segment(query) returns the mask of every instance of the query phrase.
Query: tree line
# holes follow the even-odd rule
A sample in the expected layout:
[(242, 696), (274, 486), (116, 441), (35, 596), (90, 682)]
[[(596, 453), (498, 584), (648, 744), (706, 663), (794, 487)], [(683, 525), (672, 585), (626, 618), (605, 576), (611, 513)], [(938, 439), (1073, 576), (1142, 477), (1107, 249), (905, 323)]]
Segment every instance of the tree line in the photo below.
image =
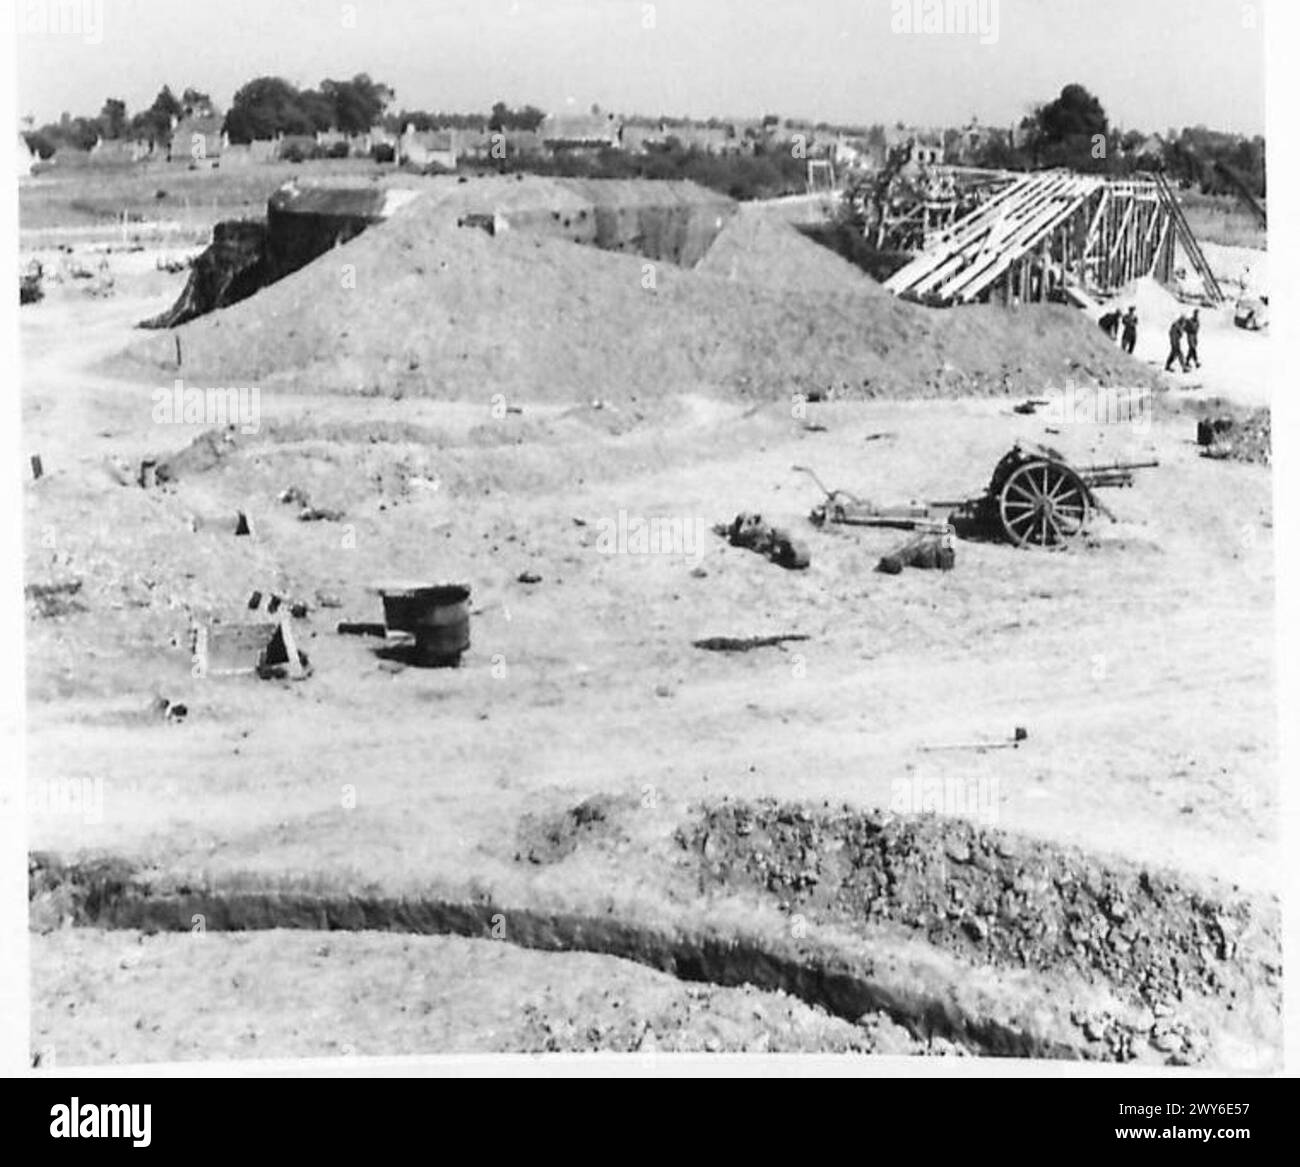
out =
[[(1066, 85), (1055, 99), (1038, 105), (1021, 121), (1014, 135), (1005, 131), (988, 134), (972, 155), (963, 151), (962, 161), (988, 168), (1026, 171), (1054, 167), (1117, 175), (1162, 168), (1175, 182), (1216, 194), (1233, 192), (1232, 174), (1257, 197), (1266, 197), (1265, 139), (1224, 133), (1198, 126), (1166, 133), (1155, 155), (1147, 149), (1147, 134), (1113, 128), (1100, 100), (1079, 83)], [(234, 143), (284, 136), (312, 136), (324, 130), (360, 135), (377, 125), (397, 134), (409, 124), (419, 131), (448, 128), (469, 131), (536, 131), (547, 114), (531, 104), (516, 108), (500, 101), (484, 114), (392, 109), (396, 93), (386, 84), (362, 72), (347, 80), (324, 79), (314, 88), (300, 88), (282, 77), (262, 76), (248, 82), (235, 92), (221, 125)], [(149, 107), (132, 115), (123, 100), (109, 97), (97, 117), (68, 115), (26, 135), (29, 145), (42, 157), (49, 157), (60, 146), (86, 150), (98, 141), (128, 138), (168, 144), (175, 119), (219, 116), (208, 94), (186, 87), (178, 99), (165, 84)], [(765, 151), (761, 137), (754, 145), (760, 160), (739, 167), (726, 163), (727, 176), (711, 173), (720, 167), (705, 154), (671, 143), (648, 158), (633, 162), (610, 153), (597, 159), (532, 160), (529, 167), (619, 174), (664, 173), (671, 178), (709, 174), (715, 182), (747, 188), (783, 188), (795, 182), (803, 164), (793, 165), (776, 150)], [(785, 127), (849, 134), (877, 152), (883, 151), (885, 128), (810, 124), (786, 119)], [(943, 139), (949, 161), (957, 161), (959, 132), (950, 129)], [(774, 131), (783, 124), (777, 113), (763, 118), (764, 128)], [(692, 125), (687, 119), (665, 118), (666, 127)], [(724, 121), (713, 117), (705, 125), (720, 126)]]
[(1266, 197), (1265, 139), (1209, 130), (1204, 125), (1167, 131), (1156, 146), (1148, 135), (1136, 130), (1121, 131), (1112, 126), (1100, 100), (1079, 83), (1066, 85), (1056, 99), (1039, 105), (1021, 121), (1014, 142), (1009, 135), (992, 136), (975, 154), (971, 164), (990, 168), (1026, 171), (1055, 167), (1121, 176), (1141, 171), (1162, 170), (1173, 182), (1211, 194), (1235, 194), (1232, 182), (1222, 171), (1226, 165), (1256, 197)]

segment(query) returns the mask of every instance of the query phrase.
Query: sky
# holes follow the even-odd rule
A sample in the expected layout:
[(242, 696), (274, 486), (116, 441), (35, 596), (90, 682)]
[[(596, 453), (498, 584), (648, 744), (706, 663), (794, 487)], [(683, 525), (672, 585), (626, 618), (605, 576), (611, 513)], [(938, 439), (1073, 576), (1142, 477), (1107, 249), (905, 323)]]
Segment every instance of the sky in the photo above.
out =
[(44, 124), (62, 113), (97, 114), (108, 96), (123, 98), (132, 113), (150, 104), (161, 85), (206, 91), (225, 109), (238, 85), (260, 74), (278, 75), (304, 86), (365, 71), (394, 88), (397, 108), (484, 112), (497, 100), (552, 110), (585, 110), (593, 103), (624, 114), (794, 117), (853, 124), (958, 125), (974, 116), (986, 124), (1009, 125), (1074, 81), (1099, 96), (1114, 125), (1156, 133), (1189, 124), (1251, 134), (1264, 132), (1264, 0), (962, 0), (983, 18), (974, 32), (911, 20), (939, 0), (439, 0), (17, 0), (18, 112)]

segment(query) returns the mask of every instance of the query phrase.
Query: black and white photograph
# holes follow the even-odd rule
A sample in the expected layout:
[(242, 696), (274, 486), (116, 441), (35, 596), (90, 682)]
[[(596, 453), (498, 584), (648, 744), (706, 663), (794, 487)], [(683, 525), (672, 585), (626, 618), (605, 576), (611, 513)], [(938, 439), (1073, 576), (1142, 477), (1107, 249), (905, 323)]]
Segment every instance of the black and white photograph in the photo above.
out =
[[(1275, 481), (1272, 274), (1295, 278), (1270, 246), (1266, 115), (1286, 119), (1264, 77), (1276, 6), (1256, 0), (19, 0), (14, 10), (10, 423), (12, 679), (6, 709), (6, 861), (16, 870), (18, 1076), (459, 1072), (621, 1076), (1061, 1074), (1237, 1078), (1222, 1103), (1246, 1105), (1241, 1079), (1288, 1076), (1282, 942), (1288, 899), (1279, 554), (1295, 516)], [(100, 1134), (98, 1112), (72, 1098), (49, 1133)]]

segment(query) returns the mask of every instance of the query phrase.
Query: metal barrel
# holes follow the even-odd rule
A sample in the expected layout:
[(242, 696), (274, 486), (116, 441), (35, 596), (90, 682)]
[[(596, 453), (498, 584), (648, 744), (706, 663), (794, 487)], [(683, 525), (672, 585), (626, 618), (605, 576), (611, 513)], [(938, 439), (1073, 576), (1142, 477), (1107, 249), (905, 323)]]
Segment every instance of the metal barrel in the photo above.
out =
[(470, 586), (463, 584), (414, 584), (380, 589), (384, 605), (385, 623), (388, 628), (412, 633), (415, 638), (415, 659), (418, 664), (430, 667), (453, 667), (459, 664), (461, 654), (470, 647), (469, 620)]
[(444, 585), (422, 591), (418, 596), (419, 607), (414, 620), (417, 654), (420, 663), (433, 666), (453, 666), (459, 663), (461, 655), (470, 647), (469, 614), (470, 587), (462, 585)]

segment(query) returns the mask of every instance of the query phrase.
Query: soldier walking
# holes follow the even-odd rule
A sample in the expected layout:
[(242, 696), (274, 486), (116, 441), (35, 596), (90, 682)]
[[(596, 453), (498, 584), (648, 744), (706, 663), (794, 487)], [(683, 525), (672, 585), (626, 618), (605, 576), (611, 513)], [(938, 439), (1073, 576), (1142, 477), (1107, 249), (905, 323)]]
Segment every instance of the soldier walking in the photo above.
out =
[(1172, 371), (1173, 364), (1177, 361), (1180, 365), (1183, 372), (1188, 370), (1187, 359), (1182, 350), (1182, 340), (1186, 327), (1186, 320), (1180, 316), (1174, 320), (1169, 329), (1170, 350), (1165, 367), (1166, 372)]
[(1198, 353), (1199, 319), (1199, 309), (1195, 309), (1190, 317), (1185, 321), (1184, 328), (1187, 345), (1187, 351), (1184, 366), (1194, 365), (1197, 369), (1201, 368)]
[(1136, 345), (1138, 321), (1135, 307), (1129, 306), (1122, 319), (1122, 328), (1123, 326), (1121, 345), (1125, 353), (1132, 354)]

